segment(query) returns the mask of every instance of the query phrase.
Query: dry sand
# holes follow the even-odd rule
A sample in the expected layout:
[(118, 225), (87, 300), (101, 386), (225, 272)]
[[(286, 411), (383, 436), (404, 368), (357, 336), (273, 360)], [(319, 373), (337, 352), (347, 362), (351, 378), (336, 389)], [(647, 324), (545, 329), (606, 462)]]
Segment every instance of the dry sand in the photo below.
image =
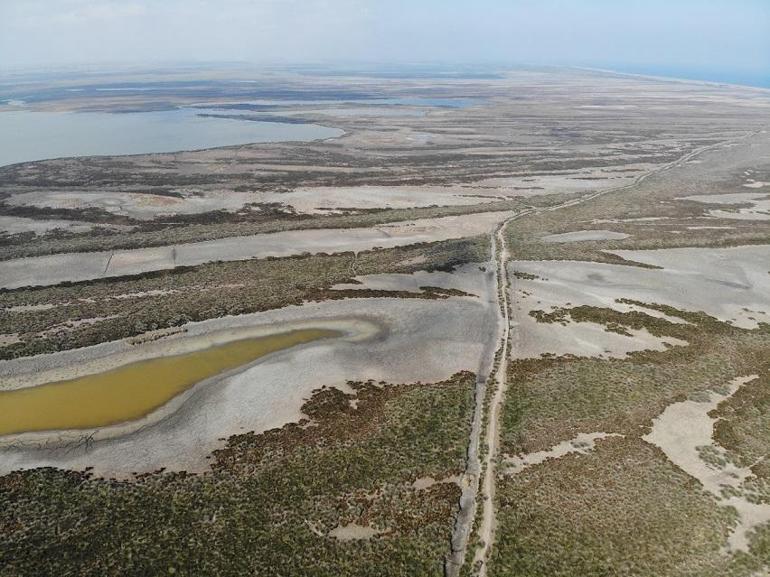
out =
[(542, 237), (541, 240), (550, 243), (563, 243), (584, 241), (615, 240), (628, 238), (631, 235), (607, 230), (583, 230), (557, 234), (553, 234)]
[(729, 462), (721, 467), (703, 460), (699, 448), (709, 447), (723, 457), (725, 450), (715, 443), (712, 437), (715, 419), (709, 416), (709, 412), (738, 391), (741, 386), (755, 379), (757, 374), (738, 378), (729, 383), (726, 395), (711, 391), (708, 401), (701, 402), (689, 400), (671, 404), (655, 419), (651, 433), (645, 436), (644, 440), (662, 449), (671, 462), (699, 481), (706, 490), (715, 496), (722, 506), (734, 507), (740, 519), (728, 538), (729, 549), (749, 552), (749, 535), (754, 527), (770, 521), (770, 505), (749, 502), (746, 497), (739, 495), (725, 496), (722, 492), (725, 488), (739, 490), (744, 481), (753, 475), (749, 468), (737, 466)]
[(329, 537), (331, 537), (341, 541), (347, 541), (368, 540), (387, 531), (378, 530), (369, 526), (363, 526), (355, 523), (336, 527), (329, 532)]
[(0, 215), (0, 238), (4, 232), (9, 235), (31, 232), (37, 235), (58, 229), (70, 232), (87, 232), (98, 226), (91, 223), (69, 220), (43, 220), (20, 217)]
[(708, 213), (711, 217), (739, 220), (770, 220), (770, 195), (766, 192), (734, 193), (711, 195), (695, 195), (681, 198), (684, 200), (690, 200), (703, 203), (712, 204), (749, 204), (749, 207), (728, 210), (714, 209), (709, 210)]
[(756, 328), (759, 322), (770, 322), (770, 245), (757, 245), (716, 249), (712, 248), (683, 248), (642, 251), (620, 250), (612, 252), (626, 259), (662, 267), (662, 270), (646, 270), (629, 267), (613, 267), (613, 269), (623, 268), (639, 271), (638, 276), (628, 271), (612, 270), (613, 284), (618, 284), (624, 277), (632, 284), (634, 275), (638, 280), (629, 297), (650, 302), (662, 303), (689, 310), (699, 310), (743, 328)]
[(61, 209), (72, 209), (95, 208), (104, 210), (113, 214), (130, 217), (139, 220), (150, 220), (163, 216), (178, 214), (196, 214), (218, 210), (236, 211), (248, 203), (265, 202), (260, 195), (246, 192), (227, 191), (217, 192), (208, 190), (204, 192), (189, 188), (181, 188), (178, 192), (183, 197), (136, 192), (102, 191), (98, 192), (86, 191), (43, 191), (27, 192), (14, 195), (8, 200), (8, 204), (15, 206), (34, 206)]
[(623, 436), (618, 434), (599, 432), (594, 433), (580, 433), (573, 439), (561, 442), (547, 450), (540, 451), (518, 456), (508, 457), (504, 459), (504, 469), (503, 474), (515, 475), (524, 469), (531, 466), (540, 464), (550, 459), (557, 459), (563, 456), (574, 453), (585, 454), (594, 450), (597, 441), (605, 438), (612, 437)]
[(110, 252), (73, 253), (0, 261), (0, 288), (15, 288), (30, 285), (49, 285), (67, 281), (81, 281), (104, 277), (129, 275), (181, 266), (192, 266), (214, 261), (232, 261), (256, 258), (289, 256), (306, 253), (331, 253), (369, 250), (376, 247), (384, 248), (474, 236), (490, 232), (500, 222), (510, 216), (511, 212), (491, 212), (469, 215), (453, 216), (392, 223), (370, 228), (299, 230), (240, 237), (233, 237), (187, 244)]
[(331, 287), (337, 290), (377, 290), (404, 291), (418, 293), (422, 292), (420, 287), (438, 287), (463, 291), (480, 298), (485, 295), (486, 287), (479, 284), (479, 274), (486, 265), (477, 263), (469, 263), (460, 266), (452, 273), (437, 271), (432, 272), (420, 271), (410, 274), (377, 274), (353, 277), (361, 284), (343, 283)]
[[(462, 370), (478, 371), (495, 345), (497, 315), (495, 308), (493, 277), (479, 272), (476, 290), (486, 298), (452, 298), (444, 300), (403, 299), (352, 299), (309, 304), (250, 315), (218, 319), (187, 325), (188, 333), (133, 348), (126, 340), (82, 349), (0, 363), (0, 375), (7, 386), (27, 386), (82, 371), (113, 366), (117, 357), (123, 360), (159, 351), (179, 351), (190, 347), (190, 337), (211, 340), (217, 335), (259, 330), (284, 330), (288, 326), (336, 326), (358, 323), (359, 330), (348, 330), (349, 337), (322, 341), (271, 355), (235, 374), (193, 387), (178, 406), (162, 411), (162, 419), (151, 418), (145, 427), (123, 436), (62, 448), (35, 449), (6, 447), (0, 450), (0, 473), (39, 466), (78, 468), (93, 466), (97, 474), (124, 476), (131, 472), (144, 472), (162, 468), (204, 471), (209, 452), (223, 445), (220, 439), (243, 431), (262, 431), (301, 419), (300, 407), (313, 391), (324, 384), (345, 389), (348, 380), (369, 380), (393, 382), (436, 382)], [(58, 432), (34, 440), (57, 445), (63, 434)], [(129, 433), (133, 426), (117, 433)], [(78, 436), (92, 433), (80, 430)], [(377, 326), (379, 331), (365, 330)]]
[(21, 341), (18, 334), (14, 333), (15, 334), (0, 334), (0, 346), (6, 346), (14, 344)]
[(595, 191), (623, 186), (632, 183), (636, 178), (654, 168), (655, 164), (637, 163), (628, 163), (623, 165), (563, 171), (559, 173), (545, 174), (529, 174), (520, 176), (498, 177), (480, 180), (473, 184), (479, 186), (496, 188), (507, 193), (513, 193), (519, 196), (531, 196), (547, 194), (568, 194)]
[(745, 186), (743, 187), (756, 189), (766, 187), (770, 187), (770, 182), (756, 181), (752, 180), (754, 179), (748, 179), (750, 180), (746, 183), (742, 185)]
[(359, 186), (355, 187), (323, 187), (301, 188), (285, 193), (267, 193), (264, 202), (279, 202), (294, 208), (297, 212), (311, 214), (330, 214), (348, 209), (403, 208), (461, 205), (471, 205), (508, 199), (514, 196), (511, 192), (495, 189), (455, 186), (448, 187), (428, 186)]
[[(188, 215), (220, 210), (236, 211), (249, 204), (277, 203), (304, 214), (332, 214), (351, 209), (408, 208), (439, 206), (468, 205), (497, 201), (526, 195), (526, 191), (508, 187), (444, 186), (365, 186), (343, 187), (301, 187), (289, 192), (243, 192), (180, 187), (174, 190), (176, 196), (127, 191), (45, 191), (25, 192), (12, 195), (7, 202), (14, 206), (34, 206), (61, 209), (98, 208), (114, 214), (141, 220), (151, 220), (175, 214)], [(0, 219), (0, 231), (4, 221)]]
[(611, 308), (622, 311), (638, 310), (674, 321), (683, 322), (649, 309), (620, 304), (615, 299), (628, 298), (650, 303), (664, 304), (691, 311), (703, 311), (724, 321), (730, 321), (740, 327), (755, 328), (759, 322), (770, 322), (770, 246), (749, 246), (721, 249), (692, 248), (643, 251), (613, 251), (625, 259), (661, 266), (660, 270), (589, 262), (559, 261), (513, 261), (510, 269), (537, 275), (537, 279), (529, 280), (511, 277), (513, 290), (514, 344), (512, 353), (519, 358), (536, 357), (543, 353), (603, 356), (622, 356), (633, 350), (648, 349), (661, 350), (667, 341), (670, 345), (685, 344), (674, 339), (659, 339), (644, 331), (632, 331), (632, 337), (606, 332), (602, 326), (591, 323), (570, 323), (566, 328), (557, 323), (539, 323), (527, 313), (532, 310), (585, 305)]
[[(571, 322), (566, 326), (556, 323), (540, 323), (528, 313), (534, 310), (543, 310), (549, 312), (555, 307), (579, 306), (583, 304), (627, 310), (632, 308), (615, 302), (616, 298), (628, 296), (628, 290), (632, 285), (624, 279), (619, 280), (613, 274), (617, 268), (623, 273), (628, 269), (637, 274), (645, 269), (583, 262), (539, 261), (512, 261), (509, 265), (512, 295), (512, 334), (513, 344), (511, 353), (514, 358), (531, 358), (546, 354), (609, 357), (624, 357), (630, 352), (640, 350), (663, 350), (666, 346), (687, 344), (672, 337), (661, 338), (655, 337), (646, 330), (629, 330), (631, 337), (608, 331), (601, 325), (587, 322), (579, 323)], [(513, 270), (538, 275), (537, 279), (531, 280), (514, 277)], [(644, 280), (634, 277), (638, 286), (644, 286)]]
[(453, 476), (449, 476), (442, 479), (435, 479), (431, 477), (422, 477), (415, 480), (412, 484), (412, 488), (418, 491), (425, 490), (437, 484), (449, 483), (453, 483), (460, 486), (462, 482), (462, 477), (458, 474)]

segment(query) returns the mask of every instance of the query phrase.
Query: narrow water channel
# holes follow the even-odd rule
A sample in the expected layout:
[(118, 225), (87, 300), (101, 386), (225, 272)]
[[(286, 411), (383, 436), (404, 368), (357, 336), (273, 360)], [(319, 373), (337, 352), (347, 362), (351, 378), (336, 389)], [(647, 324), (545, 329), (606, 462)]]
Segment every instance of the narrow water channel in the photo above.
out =
[(321, 339), (339, 336), (341, 332), (325, 329), (303, 329), (273, 335), (243, 339), (180, 355), (155, 358), (129, 364), (104, 372), (27, 388), (0, 392), (0, 435), (5, 435), (37, 431), (98, 428), (138, 419), (157, 409), (195, 384), (217, 375), (252, 362), (268, 354)]

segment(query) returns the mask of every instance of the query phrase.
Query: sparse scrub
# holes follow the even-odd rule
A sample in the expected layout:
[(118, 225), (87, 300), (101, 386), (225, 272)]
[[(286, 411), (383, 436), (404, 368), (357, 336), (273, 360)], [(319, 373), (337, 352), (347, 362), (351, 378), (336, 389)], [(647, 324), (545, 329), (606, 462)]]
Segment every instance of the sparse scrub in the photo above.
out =
[(729, 509), (718, 507), (713, 497), (702, 491), (697, 482), (671, 464), (660, 451), (637, 438), (613, 438), (598, 442), (594, 451), (585, 455), (571, 454), (546, 464), (529, 468), (512, 477), (501, 476), (498, 483), (499, 521), (496, 544), (492, 551), (490, 575), (525, 575), (529, 577), (604, 577), (611, 575), (677, 577), (691, 576), (712, 577), (747, 575), (762, 564), (762, 557), (736, 555), (737, 564), (728, 556), (722, 556), (721, 547), (734, 521)]
[[(410, 486), (416, 479), (428, 476), (440, 480), (462, 472), (472, 409), (474, 374), (461, 373), (442, 383), (380, 386), (369, 383), (352, 383), (353, 395), (327, 388), (316, 392), (303, 408), (310, 420), (260, 434), (246, 434), (233, 437), (215, 454), (210, 474), (160, 473), (145, 474), (130, 482), (95, 479), (84, 473), (45, 469), (12, 473), (0, 479), (0, 575), (42, 577), (68, 574), (106, 576), (177, 574), (195, 576), (275, 575), (352, 576), (440, 575), (460, 491), (456, 484), (443, 481), (421, 491)], [(374, 527), (383, 533), (368, 540), (345, 542), (328, 535), (332, 529), (352, 523)]]
[[(463, 263), (488, 261), (489, 246), (487, 237), (473, 238), (362, 252), (261, 259), (242, 261), (209, 263), (196, 267), (181, 267), (129, 277), (118, 277), (80, 283), (65, 283), (56, 286), (0, 291), (0, 314), (0, 334), (19, 334), (21, 342), (0, 348), (0, 358), (9, 358), (75, 348), (138, 335), (150, 330), (163, 329), (221, 316), (257, 312), (305, 302), (354, 297), (445, 298), (464, 295), (460, 291), (429, 287), (419, 294), (401, 291), (331, 290), (332, 285), (348, 282), (352, 276), (388, 272), (409, 274), (418, 270), (435, 270), (450, 271)], [(56, 306), (42, 310), (6, 310), (18, 306), (34, 306), (40, 304)], [(95, 322), (77, 323), (91, 318)]]
[(606, 359), (568, 356), (515, 360), (510, 363), (508, 393), (503, 413), (503, 452), (513, 455), (545, 450), (580, 433), (600, 432), (624, 435), (600, 441), (594, 451), (584, 455), (573, 454), (533, 466), (513, 475), (501, 474), (498, 479), (498, 531), (489, 575), (566, 576), (585, 577), (623, 574), (630, 576), (749, 576), (768, 563), (766, 529), (761, 528), (751, 537), (749, 553), (723, 553), (727, 535), (735, 523), (731, 509), (722, 507), (693, 479), (671, 464), (663, 453), (640, 438), (650, 430), (651, 423), (669, 404), (722, 389), (733, 378), (757, 373), (764, 376), (743, 386), (733, 397), (720, 403), (716, 411), (715, 441), (726, 449), (725, 453), (704, 447), (700, 452), (712, 466), (724, 465), (727, 460), (752, 468), (753, 476), (738, 491), (753, 502), (768, 502), (768, 444), (767, 375), (770, 368), (770, 328), (766, 323), (753, 330), (738, 328), (700, 312), (678, 310), (673, 307), (622, 299), (624, 303), (658, 311), (688, 322), (676, 323), (638, 311), (625, 312), (589, 306), (560, 309), (552, 313), (539, 312), (545, 321), (594, 322), (617, 330), (644, 329), (657, 336), (671, 336), (689, 343), (662, 351), (637, 351), (624, 358)]

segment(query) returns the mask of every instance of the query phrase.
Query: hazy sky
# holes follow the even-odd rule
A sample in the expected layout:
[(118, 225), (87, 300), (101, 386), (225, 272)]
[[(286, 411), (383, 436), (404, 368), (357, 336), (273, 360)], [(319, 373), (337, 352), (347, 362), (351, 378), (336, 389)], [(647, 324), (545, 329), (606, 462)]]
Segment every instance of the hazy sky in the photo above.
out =
[(98, 62), (150, 63), (177, 61), (329, 62), (475, 62), (660, 67), (762, 73), (770, 72), (770, 0), (43, 0), (0, 0), (0, 69)]

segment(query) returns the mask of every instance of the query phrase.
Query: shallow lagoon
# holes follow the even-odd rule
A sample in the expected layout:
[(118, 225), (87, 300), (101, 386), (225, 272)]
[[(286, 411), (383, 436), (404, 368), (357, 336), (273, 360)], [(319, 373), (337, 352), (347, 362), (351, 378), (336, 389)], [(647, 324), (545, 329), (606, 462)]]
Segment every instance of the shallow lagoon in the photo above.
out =
[(342, 130), (313, 124), (292, 124), (207, 117), (200, 116), (201, 110), (177, 109), (178, 110), (129, 113), (69, 113), (18, 111), (0, 112), (0, 166), (22, 162), (64, 157), (175, 152), (263, 142), (302, 141), (331, 138), (342, 135)]
[(0, 392), (0, 403), (5, 409), (0, 415), (0, 436), (28, 432), (98, 428), (139, 419), (160, 407), (197, 383), (251, 363), (269, 354), (322, 339), (339, 336), (339, 331), (310, 328), (238, 340), (188, 353), (139, 361), (104, 372), (32, 387)]

